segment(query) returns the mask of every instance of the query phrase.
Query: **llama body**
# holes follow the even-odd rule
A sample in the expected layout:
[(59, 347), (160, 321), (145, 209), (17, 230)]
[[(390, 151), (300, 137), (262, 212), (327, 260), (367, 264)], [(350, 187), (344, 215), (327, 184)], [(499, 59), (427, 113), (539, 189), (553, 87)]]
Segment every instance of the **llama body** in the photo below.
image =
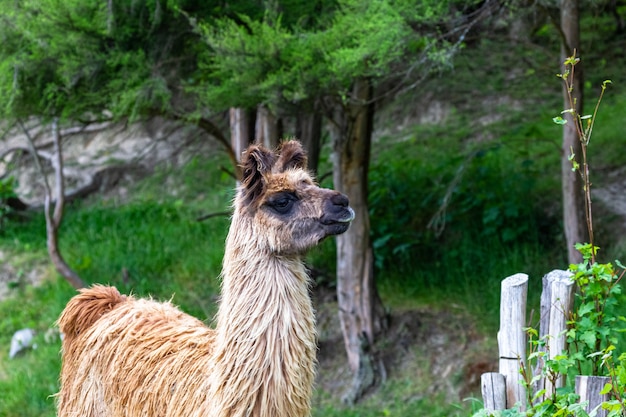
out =
[(243, 158), (243, 181), (235, 199), (233, 219), (227, 240), (222, 275), (221, 299), (214, 330), (198, 320), (183, 313), (171, 304), (120, 295), (114, 288), (98, 286), (85, 290), (71, 300), (59, 319), (59, 326), (64, 334), (61, 388), (58, 398), (58, 416), (211, 416), (297, 417), (310, 415), (310, 399), (315, 371), (316, 338), (314, 317), (309, 292), (309, 280), (300, 257), (310, 248), (329, 235), (344, 233), (354, 215), (345, 196), (316, 186), (306, 171), (306, 157), (297, 141), (284, 143), (278, 155), (253, 145)]
[(59, 416), (170, 416), (181, 415), (177, 408), (182, 404), (199, 410), (207, 406), (197, 393), (201, 390), (206, 390), (206, 372), (214, 339), (214, 331), (199, 321), (183, 313), (173, 305), (145, 299), (123, 298), (111, 287), (96, 286), (82, 292), (71, 306), (79, 307), (98, 299), (111, 301), (111, 309), (73, 340), (63, 343), (62, 389), (59, 395)]

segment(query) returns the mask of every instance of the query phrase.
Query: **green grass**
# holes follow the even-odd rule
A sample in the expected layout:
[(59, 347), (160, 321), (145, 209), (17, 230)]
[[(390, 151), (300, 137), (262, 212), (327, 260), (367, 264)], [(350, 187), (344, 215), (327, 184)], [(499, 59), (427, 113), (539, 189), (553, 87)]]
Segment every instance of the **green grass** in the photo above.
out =
[[(58, 391), (58, 380), (60, 368), (60, 340), (56, 337), (49, 341), (45, 340), (44, 335), (54, 324), (64, 305), (74, 292), (69, 285), (60, 279), (48, 280), (37, 288), (27, 287), (8, 299), (0, 303), (0, 346), (4, 347), (0, 360), (0, 414), (7, 417), (30, 416), (55, 416), (54, 399), (50, 396)], [(8, 360), (8, 348), (13, 332), (27, 327), (37, 330), (37, 349), (29, 351), (13, 360)]]
[[(414, 394), (419, 389), (427, 392), (427, 387), (416, 388), (414, 378), (408, 378), (404, 380), (400, 380), (384, 385), (380, 390), (376, 398), (367, 398), (355, 406), (349, 407), (336, 404), (336, 399), (329, 396), (327, 404), (314, 405), (313, 417), (330, 416), (360, 417), (415, 416), (442, 417), (456, 417), (467, 416), (480, 409), (480, 403), (468, 399), (462, 403), (454, 404), (449, 402), (444, 396)], [(410, 396), (404, 396), (401, 394), (408, 392)], [(379, 398), (385, 398), (384, 402), (379, 400)]]
[(140, 295), (151, 294), (158, 297), (168, 297), (176, 293), (174, 301), (183, 305), (197, 315), (210, 318), (211, 312), (206, 310), (207, 301), (218, 289), (217, 277), (220, 271), (228, 218), (224, 217), (213, 218), (203, 222), (196, 221), (196, 213), (176, 202), (159, 203), (141, 202), (112, 208), (92, 208), (68, 213), (64, 238), (61, 248), (68, 260), (88, 282), (109, 283), (119, 286), (122, 291), (132, 291)]

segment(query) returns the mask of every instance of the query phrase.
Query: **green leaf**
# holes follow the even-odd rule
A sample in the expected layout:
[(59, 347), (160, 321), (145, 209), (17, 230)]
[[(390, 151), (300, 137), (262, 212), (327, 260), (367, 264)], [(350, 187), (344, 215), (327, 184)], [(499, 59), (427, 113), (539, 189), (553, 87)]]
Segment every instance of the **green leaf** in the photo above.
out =
[(593, 302), (589, 302), (580, 306), (578, 310), (578, 314), (579, 316), (583, 316), (589, 313), (594, 310), (594, 304)]
[(538, 331), (535, 329), (531, 327), (527, 327), (522, 329), (529, 335), (533, 335), (532, 336), (538, 337)]
[(584, 343), (590, 348), (593, 348), (595, 344), (596, 340), (596, 335), (594, 331), (588, 330), (590, 331), (586, 331), (580, 335), (580, 340)]
[(565, 125), (567, 122), (568, 121), (564, 119), (560, 116), (557, 116), (552, 119), (555, 124), (561, 125)]
[(600, 392), (601, 395), (604, 395), (609, 393), (612, 389), (613, 385), (610, 383), (606, 383), (603, 388)]

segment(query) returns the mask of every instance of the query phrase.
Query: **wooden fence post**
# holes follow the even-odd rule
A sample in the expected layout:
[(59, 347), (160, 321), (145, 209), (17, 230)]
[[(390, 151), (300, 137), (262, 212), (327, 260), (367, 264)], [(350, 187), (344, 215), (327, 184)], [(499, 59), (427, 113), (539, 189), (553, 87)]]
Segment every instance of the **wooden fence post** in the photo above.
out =
[(526, 397), (525, 389), (521, 383), (520, 367), (525, 366), (526, 358), (527, 335), (524, 329), (526, 325), (526, 311), (528, 280), (528, 274), (519, 273), (502, 280), (501, 287), (500, 328), (498, 332), (499, 358), (499, 373), (505, 376), (506, 386), (506, 408), (512, 408), (515, 404), (519, 404), (522, 411), (526, 409)]
[[(567, 321), (570, 316), (573, 304), (575, 287), (571, 271), (554, 270), (544, 276), (542, 281), (543, 287), (541, 297), (540, 338), (547, 337), (547, 344), (539, 348), (547, 353), (549, 359), (553, 359), (566, 349), (566, 338), (565, 331), (567, 327)], [(540, 379), (534, 388), (535, 393), (545, 388), (546, 393), (542, 398), (551, 395), (555, 389), (565, 385), (565, 376), (561, 376), (554, 386), (551, 381), (544, 378)], [(534, 372), (536, 376), (542, 372), (544, 363), (540, 357)]]
[(596, 417), (606, 417), (608, 414), (608, 410), (605, 410), (600, 406), (602, 402), (607, 401), (609, 398), (608, 394), (603, 395), (599, 394), (606, 384), (611, 382), (611, 377), (589, 376), (576, 376), (575, 385), (575, 390), (578, 395), (580, 395), (580, 403), (588, 401), (588, 405), (585, 407), (585, 411), (589, 413), (597, 407), (598, 408)]
[[(566, 349), (567, 338), (565, 334), (567, 327), (567, 321), (570, 317), (573, 304), (575, 284), (570, 275), (561, 276), (551, 282), (551, 305), (549, 323), (549, 334), (548, 345), (549, 353), (548, 357), (553, 360), (557, 355), (561, 355)], [(561, 375), (555, 382), (554, 389), (565, 386), (565, 375)], [(550, 381), (546, 381), (546, 392), (551, 392)]]
[(490, 372), (481, 374), (481, 390), (485, 409), (490, 412), (506, 409), (506, 384), (504, 375), (494, 372)]

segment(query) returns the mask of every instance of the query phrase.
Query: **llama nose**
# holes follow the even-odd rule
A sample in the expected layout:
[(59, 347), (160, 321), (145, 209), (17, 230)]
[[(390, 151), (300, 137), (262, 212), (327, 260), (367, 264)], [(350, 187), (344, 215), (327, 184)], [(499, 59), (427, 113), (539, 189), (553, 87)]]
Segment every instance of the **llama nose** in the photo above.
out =
[(349, 201), (348, 197), (343, 194), (339, 193), (337, 193), (331, 197), (331, 202), (335, 205), (343, 207), (348, 207), (349, 205)]

